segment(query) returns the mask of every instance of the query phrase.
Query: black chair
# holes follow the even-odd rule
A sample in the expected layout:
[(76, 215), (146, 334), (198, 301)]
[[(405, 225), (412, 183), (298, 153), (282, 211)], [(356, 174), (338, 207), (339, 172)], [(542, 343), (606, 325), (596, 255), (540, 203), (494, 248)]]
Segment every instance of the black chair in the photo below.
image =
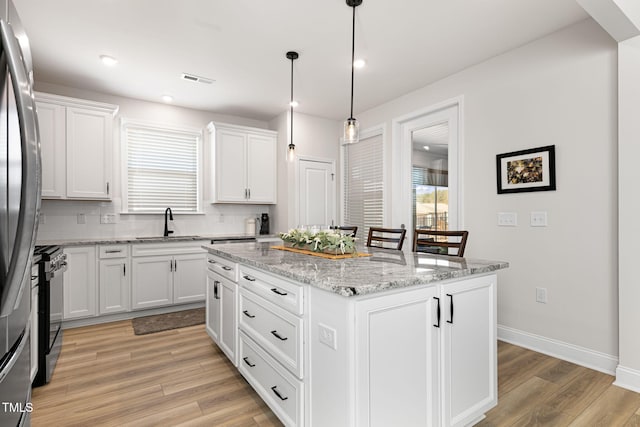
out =
[(330, 229), (337, 230), (343, 232), (343, 234), (348, 235), (349, 235), (354, 238), (356, 237), (358, 227), (356, 226), (330, 226)]
[[(416, 229), (414, 235), (413, 248), (413, 252), (420, 252), (438, 254), (449, 255), (463, 257), (468, 236), (468, 231), (441, 231), (422, 229)], [(451, 254), (449, 248), (457, 248), (456, 254)]]
[[(371, 227), (369, 230), (366, 246), (371, 247), (375, 247), (391, 249), (401, 250), (403, 245), (406, 234), (406, 229), (396, 229), (377, 227)], [(394, 245), (396, 247), (391, 247), (390, 245)]]

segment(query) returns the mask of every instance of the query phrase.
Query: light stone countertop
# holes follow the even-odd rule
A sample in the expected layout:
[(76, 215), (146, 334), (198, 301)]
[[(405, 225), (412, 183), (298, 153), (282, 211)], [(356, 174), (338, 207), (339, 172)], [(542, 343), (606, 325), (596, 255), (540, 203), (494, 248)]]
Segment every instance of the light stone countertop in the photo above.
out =
[(507, 262), (413, 253), (373, 248), (359, 247), (358, 252), (372, 253), (370, 257), (358, 257), (334, 260), (270, 248), (274, 243), (239, 243), (203, 246), (209, 253), (280, 276), (336, 293), (344, 296), (365, 295), (403, 287), (429, 284), (446, 280), (489, 273), (509, 267)]
[(213, 239), (223, 240), (224, 239), (249, 238), (254, 237), (259, 239), (264, 238), (278, 237), (275, 235), (250, 235), (244, 234), (222, 235), (211, 235), (204, 234), (200, 235), (171, 236), (167, 238), (161, 236), (129, 237), (81, 238), (36, 240), (36, 246), (58, 245), (67, 247), (72, 246), (84, 246), (88, 245), (117, 244), (142, 243), (163, 243), (174, 242), (197, 241), (210, 241)]

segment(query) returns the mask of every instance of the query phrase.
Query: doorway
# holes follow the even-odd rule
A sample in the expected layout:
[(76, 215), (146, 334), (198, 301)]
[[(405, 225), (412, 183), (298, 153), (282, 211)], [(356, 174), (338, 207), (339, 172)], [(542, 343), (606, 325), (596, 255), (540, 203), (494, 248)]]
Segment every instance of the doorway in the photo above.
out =
[(335, 173), (335, 164), (333, 161), (317, 159), (303, 158), (299, 158), (298, 163), (299, 178), (298, 205), (298, 225), (311, 226), (313, 225), (321, 227), (333, 225), (335, 221), (335, 195), (336, 191), (335, 184), (336, 180)]

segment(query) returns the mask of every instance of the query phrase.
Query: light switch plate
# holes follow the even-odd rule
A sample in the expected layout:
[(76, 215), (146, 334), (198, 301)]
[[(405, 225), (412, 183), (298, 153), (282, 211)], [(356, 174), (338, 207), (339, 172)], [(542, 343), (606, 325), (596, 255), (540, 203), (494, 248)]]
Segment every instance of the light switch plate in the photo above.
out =
[(113, 213), (108, 213), (100, 216), (100, 223), (103, 224), (115, 224), (117, 221), (117, 214)]
[(77, 224), (86, 224), (86, 217), (84, 213), (78, 213), (77, 216)]
[(499, 212), (498, 215), (498, 226), (513, 226), (513, 227), (517, 226), (517, 213), (513, 212)]
[(540, 211), (538, 212), (531, 212), (530, 217), (530, 226), (535, 227), (546, 227), (547, 225), (547, 212), (545, 211)]

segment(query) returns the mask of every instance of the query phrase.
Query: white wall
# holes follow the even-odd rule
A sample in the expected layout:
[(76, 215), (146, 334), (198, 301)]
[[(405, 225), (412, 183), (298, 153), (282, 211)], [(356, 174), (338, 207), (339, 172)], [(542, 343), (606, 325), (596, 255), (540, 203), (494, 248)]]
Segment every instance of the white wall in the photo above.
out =
[[(342, 129), (342, 122), (300, 113), (294, 111), (294, 143), (296, 147), (296, 156), (312, 157), (320, 159), (334, 160), (336, 164), (336, 183), (340, 183), (339, 152), (339, 140)], [(269, 122), (270, 127), (279, 132), (278, 145), (278, 202), (274, 209), (275, 225), (274, 232), (286, 231), (297, 225), (297, 210), (295, 194), (296, 173), (295, 162), (291, 163), (286, 161), (286, 153), (289, 142), (290, 127), (289, 112), (285, 112)], [(339, 194), (339, 188), (336, 184), (336, 194)]]
[[(122, 207), (121, 192), (120, 117), (203, 129), (206, 145), (208, 141), (204, 127), (211, 121), (263, 128), (268, 128), (267, 122), (217, 114), (158, 103), (153, 103), (127, 98), (114, 96), (67, 87), (37, 82), (36, 87), (37, 91), (115, 104), (120, 106), (114, 129), (114, 150), (113, 154), (114, 176), (114, 196), (112, 202), (74, 201), (66, 201), (44, 200), (42, 206), (45, 223), (39, 224), (38, 241), (66, 238), (97, 238), (131, 236), (149, 236), (162, 235), (165, 218), (161, 215), (119, 215), (119, 222), (115, 224), (100, 224), (99, 218), (102, 213), (119, 213)], [(205, 215), (174, 215), (173, 228), (176, 234), (190, 234), (223, 235), (244, 233), (246, 218), (259, 216), (263, 212), (270, 213), (273, 208), (268, 205), (212, 205), (205, 200), (203, 206)], [(212, 169), (206, 154), (210, 151), (205, 147), (205, 169), (208, 173)], [(86, 224), (78, 224), (77, 217), (79, 213), (85, 214)], [(205, 195), (209, 189), (208, 182), (204, 182)]]
[[(463, 96), (463, 227), (470, 231), (467, 256), (503, 260), (510, 262), (510, 268), (499, 273), (498, 324), (524, 333), (537, 335), (596, 354), (615, 357), (618, 353), (617, 247), (617, 188), (616, 43), (593, 20), (587, 20), (477, 65), (357, 116), (364, 129), (385, 123), (389, 130), (393, 119), (459, 96)], [(552, 144), (556, 146), (557, 191), (500, 195), (496, 193), (496, 154)], [(518, 227), (497, 227), (497, 211), (517, 212)], [(530, 211), (547, 211), (549, 225), (545, 229), (528, 226)], [(389, 171), (392, 203), (399, 201), (398, 177)], [(535, 303), (535, 287), (545, 287), (548, 293), (548, 304)], [(389, 149), (387, 159), (397, 151), (389, 131), (386, 136)], [(392, 217), (390, 223), (400, 221)]]
[(640, 196), (637, 191), (640, 180), (640, 169), (636, 160), (640, 157), (640, 147), (638, 143), (640, 136), (640, 43), (640, 36), (619, 43), (619, 199), (619, 258), (620, 334), (620, 366), (617, 373), (618, 383), (640, 392), (640, 342), (638, 330), (640, 326), (640, 311), (637, 306), (640, 299), (640, 278), (636, 268), (637, 256), (640, 252), (640, 230), (638, 216), (640, 209)]

